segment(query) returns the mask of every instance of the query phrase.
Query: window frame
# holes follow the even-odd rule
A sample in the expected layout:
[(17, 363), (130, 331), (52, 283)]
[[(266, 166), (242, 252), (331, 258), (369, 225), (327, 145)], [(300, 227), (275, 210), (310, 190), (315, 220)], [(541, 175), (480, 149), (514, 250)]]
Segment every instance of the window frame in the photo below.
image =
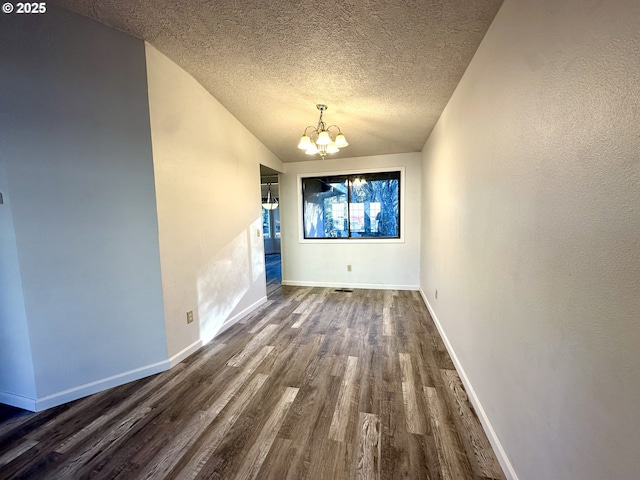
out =
[[(404, 166), (397, 167), (387, 167), (355, 169), (343, 171), (322, 171), (297, 175), (298, 219), (298, 242), (304, 244), (368, 244), (405, 243), (405, 188), (406, 182)], [(399, 238), (381, 237), (371, 237), (305, 238), (304, 233), (304, 200), (302, 188), (302, 179), (309, 178), (339, 176), (356, 176), (360, 174), (366, 174), (385, 173), (388, 172), (400, 172), (399, 203)]]

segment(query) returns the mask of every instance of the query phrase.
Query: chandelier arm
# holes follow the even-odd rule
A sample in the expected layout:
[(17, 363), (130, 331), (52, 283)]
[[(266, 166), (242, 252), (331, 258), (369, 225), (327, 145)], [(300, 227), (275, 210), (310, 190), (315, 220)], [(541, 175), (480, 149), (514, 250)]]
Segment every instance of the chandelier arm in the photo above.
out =
[(340, 127), (334, 124), (329, 126), (326, 129), (328, 132), (331, 127), (334, 127), (338, 129), (338, 133), (341, 133), (341, 131)]
[(316, 128), (316, 127), (311, 125), (309, 126), (307, 126), (304, 130), (303, 135), (307, 135), (307, 132), (309, 128), (315, 129), (314, 130), (315, 132)]

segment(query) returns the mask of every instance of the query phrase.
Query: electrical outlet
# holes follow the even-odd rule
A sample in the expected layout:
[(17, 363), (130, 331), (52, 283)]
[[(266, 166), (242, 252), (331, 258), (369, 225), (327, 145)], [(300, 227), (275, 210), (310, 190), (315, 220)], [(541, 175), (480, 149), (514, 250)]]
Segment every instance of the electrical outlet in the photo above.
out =
[(435, 299), (439, 298), (438, 297), (438, 291), (436, 288), (435, 293)]
[(187, 314), (187, 323), (189, 324), (193, 322), (194, 320), (194, 318), (193, 311), (188, 311)]
[(350, 265), (347, 265), (347, 271), (350, 272), (352, 271), (352, 265), (348, 264)]

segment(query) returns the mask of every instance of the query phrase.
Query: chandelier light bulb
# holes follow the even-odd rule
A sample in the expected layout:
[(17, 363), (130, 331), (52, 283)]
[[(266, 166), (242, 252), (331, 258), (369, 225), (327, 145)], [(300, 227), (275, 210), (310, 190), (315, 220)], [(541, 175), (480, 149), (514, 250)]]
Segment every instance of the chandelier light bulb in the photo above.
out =
[(321, 131), (318, 136), (316, 143), (318, 145), (328, 145), (331, 141), (330, 134), (326, 131)]
[(326, 152), (330, 154), (335, 153), (336, 153), (340, 150), (339, 149), (335, 142), (330, 142), (326, 147)]
[(298, 148), (304, 150), (308, 149), (311, 144), (311, 140), (310, 137), (305, 134), (303, 134), (298, 145)]
[(318, 148), (315, 143), (311, 142), (310, 143), (310, 144), (305, 152), (306, 154), (310, 155), (314, 155), (318, 153), (319, 152)]
[(335, 143), (338, 148), (341, 148), (345, 147), (349, 145), (344, 135), (341, 132), (336, 136)]

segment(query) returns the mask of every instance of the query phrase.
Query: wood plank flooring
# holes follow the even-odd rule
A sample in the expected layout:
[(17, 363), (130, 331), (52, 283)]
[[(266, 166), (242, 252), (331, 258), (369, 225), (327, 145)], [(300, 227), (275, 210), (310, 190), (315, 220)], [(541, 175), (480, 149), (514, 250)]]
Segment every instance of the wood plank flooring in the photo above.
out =
[(468, 479), (481, 480), (505, 478), (429, 314), (417, 292), (368, 290), (345, 292), (322, 288), (284, 287), (274, 287), (266, 304), (172, 370), (36, 414), (0, 405), (0, 479), (279, 479)]
[(265, 256), (266, 284), (268, 298), (270, 297), (280, 288), (282, 280), (281, 258), (281, 254), (270, 254)]

